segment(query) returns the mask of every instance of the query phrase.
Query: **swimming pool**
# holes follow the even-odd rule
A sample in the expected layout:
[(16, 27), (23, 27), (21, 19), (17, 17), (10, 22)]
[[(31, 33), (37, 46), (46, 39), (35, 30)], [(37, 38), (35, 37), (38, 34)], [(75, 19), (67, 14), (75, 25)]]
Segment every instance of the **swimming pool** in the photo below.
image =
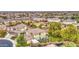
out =
[(4, 39), (0, 39), (0, 47), (13, 47), (13, 43), (11, 41)]

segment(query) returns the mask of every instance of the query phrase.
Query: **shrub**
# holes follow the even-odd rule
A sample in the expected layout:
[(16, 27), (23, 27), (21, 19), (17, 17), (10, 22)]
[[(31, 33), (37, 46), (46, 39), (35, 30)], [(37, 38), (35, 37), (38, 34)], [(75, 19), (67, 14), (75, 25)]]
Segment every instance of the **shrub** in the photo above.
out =
[(31, 44), (31, 47), (42, 47), (47, 45), (47, 43), (38, 43), (34, 44)]
[(17, 25), (17, 22), (9, 22), (8, 26), (13, 26)]
[(44, 34), (40, 34), (34, 37), (34, 38), (40, 42), (48, 42), (48, 36)]
[(61, 23), (56, 22), (52, 22), (51, 24), (50, 22), (49, 29), (51, 29), (52, 31), (61, 30)]
[(24, 46), (23, 47), (27, 46), (27, 42), (24, 37), (24, 34), (22, 32), (21, 34), (17, 36), (16, 41), (17, 42), (16, 46), (22, 46), (20, 47)]
[(5, 37), (6, 33), (7, 34), (6, 30), (1, 30), (0, 28), (0, 37)]
[(76, 47), (77, 45), (73, 42), (66, 42), (65, 45), (67, 47)]
[(53, 32), (52, 35), (54, 37), (61, 37), (61, 33), (60, 30), (57, 30)]
[(73, 41), (77, 39), (77, 29), (74, 25), (70, 25), (65, 28), (61, 30), (61, 36), (64, 40)]

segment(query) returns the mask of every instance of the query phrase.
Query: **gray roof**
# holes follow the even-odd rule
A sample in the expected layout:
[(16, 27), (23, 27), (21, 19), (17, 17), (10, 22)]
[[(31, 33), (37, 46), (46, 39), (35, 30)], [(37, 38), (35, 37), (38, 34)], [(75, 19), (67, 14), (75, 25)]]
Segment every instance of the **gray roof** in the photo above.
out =
[(77, 20), (73, 19), (66, 19), (68, 20), (64, 20), (62, 21), (69, 22), (75, 22)]

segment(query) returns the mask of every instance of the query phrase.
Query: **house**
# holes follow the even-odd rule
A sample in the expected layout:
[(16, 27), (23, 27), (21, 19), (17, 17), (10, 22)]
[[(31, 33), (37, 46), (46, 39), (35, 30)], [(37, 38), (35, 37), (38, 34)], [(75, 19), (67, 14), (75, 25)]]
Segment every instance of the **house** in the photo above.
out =
[(68, 20), (63, 20), (62, 23), (66, 25), (71, 24), (77, 24), (77, 21), (73, 19), (66, 19)]
[(19, 34), (15, 32), (11, 32), (9, 31), (5, 37), (6, 38), (12, 39), (10, 38), (15, 37)]
[(73, 19), (66, 19), (68, 20), (64, 20), (60, 23), (62, 23), (62, 28), (63, 28), (70, 24), (74, 24), (76, 26), (77, 25), (77, 21)]
[(44, 18), (33, 18), (34, 21), (48, 21)]
[(27, 30), (27, 32), (33, 35), (35, 35), (43, 33), (47, 33), (47, 30), (44, 30), (37, 28), (33, 29), (31, 29)]
[(18, 33), (26, 30), (27, 28), (28, 27), (24, 24), (17, 24), (19, 25), (8, 27), (7, 26), (7, 31), (18, 32)]
[(60, 22), (62, 20), (58, 18), (47, 18), (47, 21), (50, 22)]
[(38, 28), (34, 29), (30, 29), (26, 31), (26, 38), (29, 40), (34, 39), (34, 37), (40, 34), (47, 34), (47, 30), (43, 30)]

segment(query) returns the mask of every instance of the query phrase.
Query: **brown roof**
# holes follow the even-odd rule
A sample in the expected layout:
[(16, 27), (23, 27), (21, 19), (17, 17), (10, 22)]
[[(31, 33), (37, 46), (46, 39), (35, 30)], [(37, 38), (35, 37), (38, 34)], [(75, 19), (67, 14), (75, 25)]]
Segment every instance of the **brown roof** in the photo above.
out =
[(34, 35), (42, 33), (47, 32), (47, 30), (44, 30), (37, 28), (36, 29), (32, 29), (25, 31), (31, 34), (32, 33)]
[(31, 35), (35, 35), (46, 32), (47, 34), (47, 30), (43, 30), (38, 28), (34, 29), (30, 29), (26, 31), (26, 36), (24, 36), (28, 39), (33, 39), (33, 36)]

